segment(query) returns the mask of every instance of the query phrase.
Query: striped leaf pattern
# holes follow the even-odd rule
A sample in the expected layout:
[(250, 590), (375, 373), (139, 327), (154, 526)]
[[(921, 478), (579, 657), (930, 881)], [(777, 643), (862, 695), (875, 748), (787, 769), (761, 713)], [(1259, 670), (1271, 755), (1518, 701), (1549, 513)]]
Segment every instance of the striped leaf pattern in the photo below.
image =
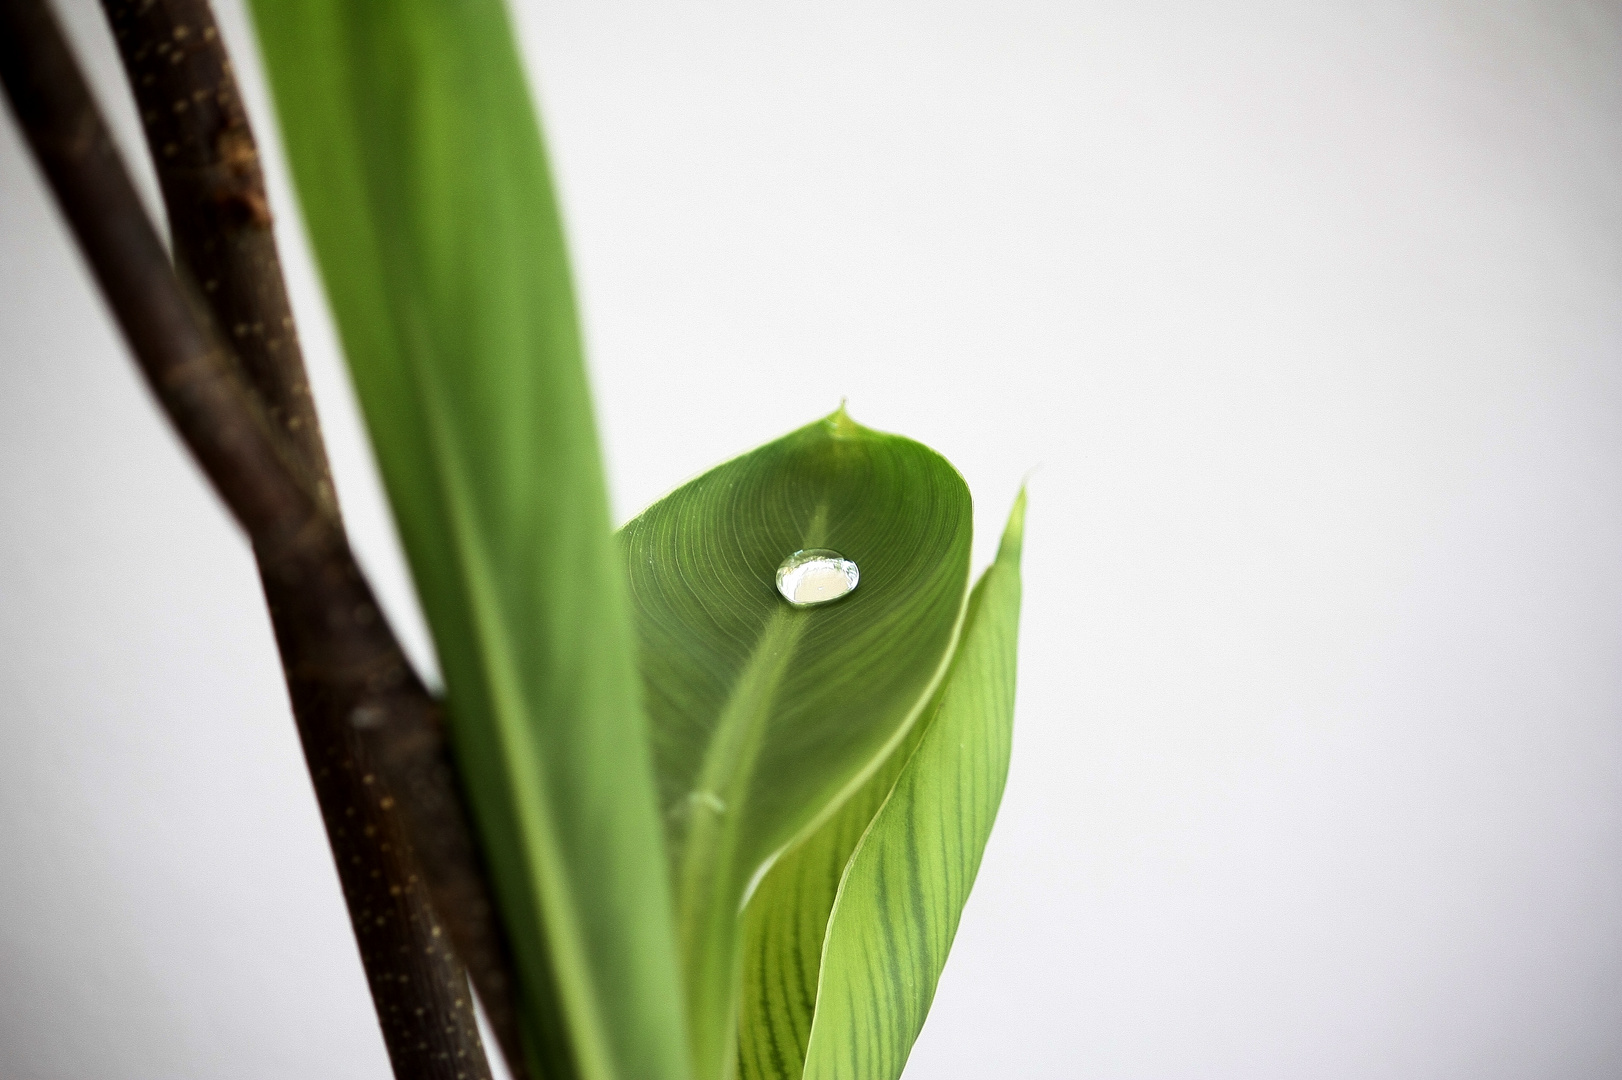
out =
[(757, 888), (745, 911), (743, 981), (739, 1005), (739, 1077), (743, 1080), (797, 1080), (801, 1076), (813, 1020), (823, 944), (840, 879), (866, 828), (890, 791), (927, 725), (920, 722), (878, 771), (816, 832), (785, 854), (773, 866)]
[[(911, 440), (863, 428), (841, 411), (720, 466), (676, 490), (623, 528), (620, 538), (634, 614), (659, 797), (667, 838), (695, 1079), (729, 1074), (735, 1060), (742, 903), (754, 879), (782, 851), (822, 822), (888, 758), (921, 716), (948, 664), (967, 592), (972, 509), (963, 479), (941, 456)], [(858, 563), (862, 580), (850, 595), (824, 606), (796, 609), (779, 597), (773, 578), (784, 557), (803, 548), (833, 548)]]
[(1011, 742), (1025, 495), (1014, 506), (996, 561), (974, 588), (954, 661), (921, 723), (871, 780), (816, 833), (778, 861), (751, 899), (746, 915), (746, 951), (739, 1037), (739, 1077), (746, 1080), (892, 1080), (900, 1074), (928, 1010), (997, 809), (1007, 771)]
[(973, 590), (960, 646), (940, 693), (937, 713), (858, 846), (839, 887), (824, 946), (816, 1013), (807, 1054), (804, 1080), (892, 1080), (899, 1077), (926, 1015), (979, 865), (1004, 787), (1011, 748), (1025, 497), (1023, 491), (1015, 503), (996, 560)]

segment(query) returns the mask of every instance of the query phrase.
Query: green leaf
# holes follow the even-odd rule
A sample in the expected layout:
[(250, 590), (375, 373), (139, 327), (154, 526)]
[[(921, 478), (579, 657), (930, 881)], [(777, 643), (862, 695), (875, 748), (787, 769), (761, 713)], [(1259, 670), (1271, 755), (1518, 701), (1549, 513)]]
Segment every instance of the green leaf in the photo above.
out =
[[(840, 881), (852, 855), (876, 812), (886, 799), (928, 725), (922, 718), (870, 778), (810, 835), (780, 855), (748, 899), (744, 914), (742, 978), (738, 1009), (738, 1074), (741, 1080), (800, 1080), (814, 1016), (823, 944)], [(933, 703), (923, 717), (933, 715)]]
[(539, 1075), (590, 1080), (681, 1080), (688, 1062), (670, 896), (623, 581), (615, 555), (562, 234), (542, 142), (506, 13), (499, 0), (253, 0), (256, 20), (305, 217), (447, 685), (453, 743), (519, 968), (527, 1040)]
[[(971, 500), (962, 479), (943, 458), (918, 443), (858, 426), (842, 411), (708, 472), (654, 505), (622, 530), (674, 884), (678, 934), (684, 965), (695, 1078), (719, 1077), (730, 1071), (736, 1051), (735, 1013), (742, 903), (750, 884), (782, 849), (817, 826), (887, 758), (923, 709), (951, 651), (966, 591), (971, 527)], [(848, 597), (823, 606), (797, 610), (778, 597), (773, 580), (780, 561), (798, 549), (832, 548), (858, 563), (861, 583)]]
[(890, 794), (859, 843), (840, 884), (824, 945), (816, 1013), (806, 1057), (805, 1080), (894, 1080), (899, 1077), (931, 1003), (999, 805), (1007, 773), (1012, 737), (1025, 496), (1022, 491), (1010, 516), (997, 556), (971, 594), (962, 641), (939, 695), (937, 711)]
[(924, 719), (871, 780), (818, 831), (778, 860), (748, 903), (738, 1073), (744, 1080), (883, 1079), (898, 1077), (927, 1012), (1000, 799), (1010, 749), (1020, 588), (1019, 563), (1026, 496), (1020, 493), (996, 559), (972, 593), (960, 644)]

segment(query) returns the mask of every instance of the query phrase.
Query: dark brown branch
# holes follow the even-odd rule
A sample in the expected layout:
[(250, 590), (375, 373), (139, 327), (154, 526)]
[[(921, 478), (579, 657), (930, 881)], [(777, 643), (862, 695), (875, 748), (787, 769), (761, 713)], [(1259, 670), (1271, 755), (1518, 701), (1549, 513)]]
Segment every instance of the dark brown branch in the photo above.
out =
[[(244, 378), (295, 460), (308, 489), (332, 516), (338, 514), (330, 474), (282, 276), (257, 147), (222, 39), (207, 0), (103, 0), (138, 108), (167, 209), (175, 264), (231, 341)], [(426, 1027), (452, 1035), (456, 1046), (441, 1048), (473, 1078), (489, 1075), (476, 1025), (469, 1022), (464, 976), (457, 958), (436, 947), (438, 931), (428, 894), (390, 821), (387, 790), (348, 746), (355, 740), (324, 678), (307, 676), (310, 644), (291, 614), (300, 599), (289, 591), (299, 586), (261, 573), (282, 656), (291, 702), (396, 1077), (421, 1074), (436, 1063), (425, 1059), (419, 1032)], [(375, 916), (393, 903), (404, 917), (379, 925)], [(435, 960), (402, 970), (400, 955), (431, 957)]]
[(281, 271), (258, 149), (226, 50), (207, 0), (102, 0), (139, 112), (168, 215), (174, 264), (205, 302), (274, 427), (282, 432), (324, 503), (335, 506), (324, 448)]
[[(249, 389), (201, 306), (188, 296), (145, 214), (58, 27), (41, 0), (0, 0), (0, 72), (15, 114), (157, 399), (252, 542), (258, 560), (306, 752), (395, 1071), (400, 1078), (487, 1076), (463, 976), (427, 903), (430, 893), (448, 935), (466, 958), (513, 1064), (520, 1069), (510, 969), (445, 749), (437, 706), (407, 663), (351, 554), (334, 508), (300, 363), (292, 353), (297, 377), (286, 376), (290, 324), (278, 349), (259, 348), (266, 405)], [(233, 292), (244, 311), (286, 308), (278, 271), (269, 301), (249, 283)], [(200, 270), (211, 253), (187, 256), (181, 258)], [(245, 205), (261, 190), (256, 172)], [(230, 75), (221, 52), (218, 72)]]

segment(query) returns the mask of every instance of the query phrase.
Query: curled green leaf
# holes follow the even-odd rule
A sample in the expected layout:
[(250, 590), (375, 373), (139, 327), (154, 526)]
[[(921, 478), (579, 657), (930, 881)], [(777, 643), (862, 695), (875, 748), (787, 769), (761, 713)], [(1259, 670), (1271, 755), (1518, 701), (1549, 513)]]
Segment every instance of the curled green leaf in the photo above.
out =
[(996, 559), (972, 592), (957, 651), (922, 720), (868, 782), (816, 831), (777, 860), (748, 903), (738, 1049), (741, 1080), (891, 1080), (899, 1075), (926, 1014), (1000, 800), (1010, 750), (1020, 586), (1019, 565), (1026, 498), (1020, 493)]
[[(966, 590), (972, 513), (968, 489), (948, 462), (918, 442), (860, 427), (842, 411), (716, 468), (656, 503), (622, 530), (661, 805), (666, 828), (696, 1077), (721, 1077), (735, 1054), (735, 1000), (739, 965), (740, 908), (752, 882), (779, 852), (825, 819), (893, 753), (928, 700), (951, 652)], [(777, 592), (775, 577), (782, 560), (803, 549), (831, 549), (859, 566), (860, 586), (834, 602), (800, 609)]]

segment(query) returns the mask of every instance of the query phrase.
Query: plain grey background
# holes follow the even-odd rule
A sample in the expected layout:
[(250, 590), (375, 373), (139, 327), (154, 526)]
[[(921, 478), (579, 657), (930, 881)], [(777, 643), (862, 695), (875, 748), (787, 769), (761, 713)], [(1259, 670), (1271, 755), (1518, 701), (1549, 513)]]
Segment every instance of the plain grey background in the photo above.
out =
[[(975, 490), (981, 561), (1021, 479), (1033, 467), (1016, 746), (1004, 808), (909, 1078), (1571, 1078), (1622, 1076), (1622, 6), (1611, 0), (881, 3), (518, 2), (517, 15), (544, 109), (574, 247), (616, 512), (622, 519), (688, 475), (830, 410), (844, 394), (858, 420), (926, 440), (958, 464)], [(0, 131), (0, 1070), (14, 1080), (388, 1075), (294, 735), (247, 549), (141, 388), (7, 116)], [(338, 478), (360, 549), (418, 655), (430, 661), (287, 185), (243, 9), (221, 8), (270, 164), (279, 232)], [(130, 148), (137, 129), (94, 3), (61, 6)]]

